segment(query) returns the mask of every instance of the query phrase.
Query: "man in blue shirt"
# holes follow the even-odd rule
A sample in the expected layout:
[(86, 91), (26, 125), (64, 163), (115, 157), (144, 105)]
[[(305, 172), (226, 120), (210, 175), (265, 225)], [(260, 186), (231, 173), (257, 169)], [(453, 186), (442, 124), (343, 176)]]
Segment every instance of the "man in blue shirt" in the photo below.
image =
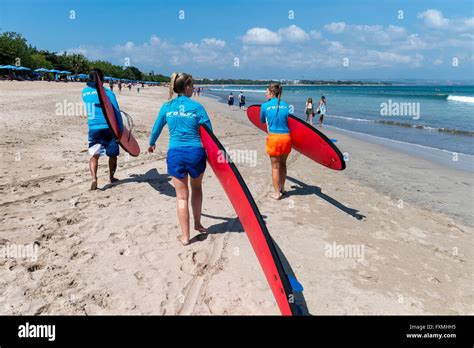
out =
[[(88, 117), (88, 130), (89, 152), (91, 156), (89, 162), (89, 166), (92, 179), (91, 190), (97, 190), (97, 179), (98, 161), (101, 154), (104, 150), (109, 159), (109, 177), (111, 183), (118, 181), (114, 176), (117, 166), (117, 157), (119, 154), (119, 148), (114, 135), (110, 129), (102, 111), (99, 100), (96, 88), (93, 82), (93, 72), (97, 72), (102, 85), (104, 80), (104, 73), (99, 69), (93, 69), (89, 77), (89, 81), (82, 92), (82, 97), (85, 104)], [(109, 99), (114, 108), (121, 131), (123, 125), (119, 107), (114, 93), (108, 89), (104, 88)]]

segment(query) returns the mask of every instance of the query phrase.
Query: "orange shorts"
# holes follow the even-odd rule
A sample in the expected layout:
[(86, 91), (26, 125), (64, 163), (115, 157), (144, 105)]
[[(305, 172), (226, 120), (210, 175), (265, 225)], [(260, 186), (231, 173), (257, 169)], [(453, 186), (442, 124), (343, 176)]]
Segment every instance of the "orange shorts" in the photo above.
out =
[(292, 142), (290, 134), (269, 134), (266, 141), (266, 151), (268, 155), (273, 156), (279, 156), (291, 153)]

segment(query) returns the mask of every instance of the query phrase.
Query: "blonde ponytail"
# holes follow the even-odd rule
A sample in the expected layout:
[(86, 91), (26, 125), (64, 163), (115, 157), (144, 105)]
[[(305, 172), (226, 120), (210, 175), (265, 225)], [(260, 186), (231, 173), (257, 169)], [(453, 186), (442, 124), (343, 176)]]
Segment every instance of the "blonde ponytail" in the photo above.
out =
[(268, 86), (268, 90), (276, 97), (278, 97), (278, 106), (279, 108), (282, 93), (283, 89), (283, 87), (281, 84), (277, 83), (273, 83)]
[(176, 78), (178, 75), (177, 73), (173, 72), (170, 79), (169, 94), (169, 100), (171, 100), (173, 96), (174, 91), (174, 87)]
[(192, 77), (190, 74), (184, 73), (178, 73), (174, 72), (171, 76), (170, 79), (169, 96), (169, 100), (171, 100), (173, 96), (173, 93), (182, 94), (183, 94), (187, 86), (191, 85), (193, 81), (192, 82)]

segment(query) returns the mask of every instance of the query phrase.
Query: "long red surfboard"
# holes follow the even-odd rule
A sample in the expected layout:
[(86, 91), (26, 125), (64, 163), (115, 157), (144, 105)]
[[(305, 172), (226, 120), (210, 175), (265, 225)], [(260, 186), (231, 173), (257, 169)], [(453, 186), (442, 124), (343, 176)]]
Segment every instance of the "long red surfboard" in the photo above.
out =
[(107, 95), (102, 83), (100, 81), (97, 73), (93, 72), (94, 81), (95, 87), (97, 91), (102, 111), (107, 122), (111, 130), (120, 146), (132, 156), (137, 157), (140, 153), (140, 149), (139, 145), (137, 141), (133, 136), (130, 130), (124, 125), (121, 133), (117, 117), (121, 117), (121, 115), (116, 115), (113, 107)]
[(200, 135), (202, 143), (207, 155), (207, 160), (212, 169), (223, 187), (234, 208), (255, 252), (263, 270), (280, 310), (283, 315), (299, 315), (298, 308), (294, 301), (293, 289), (289, 279), (285, 272), (281, 261), (278, 255), (274, 244), (256, 204), (247, 186), (235, 165), (229, 157), (225, 149), (209, 128), (205, 125), (200, 125)]
[[(307, 123), (293, 115), (288, 115), (288, 124), (292, 140), (293, 147), (299, 152), (320, 164), (334, 170), (344, 170), (346, 166), (343, 155), (339, 149), (334, 145), (332, 141), (321, 132)], [(252, 105), (247, 110), (247, 115), (250, 121), (261, 130), (267, 132), (267, 124), (260, 122), (260, 105)]]

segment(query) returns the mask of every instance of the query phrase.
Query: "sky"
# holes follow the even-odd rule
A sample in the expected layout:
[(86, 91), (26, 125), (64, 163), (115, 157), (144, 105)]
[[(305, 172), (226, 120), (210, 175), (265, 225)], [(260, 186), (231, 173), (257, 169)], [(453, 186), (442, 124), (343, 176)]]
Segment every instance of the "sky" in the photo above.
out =
[(90, 59), (103, 59), (122, 66), (128, 62), (146, 72), (152, 71), (168, 75), (175, 71), (190, 72), (194, 77), (271, 79), (400, 79), (457, 80), (474, 79), (474, 0), (386, 0), (236, 0), (232, 1), (144, 0), (0, 0), (0, 32), (11, 31), (19, 32), (36, 48), (59, 52), (81, 53)]

